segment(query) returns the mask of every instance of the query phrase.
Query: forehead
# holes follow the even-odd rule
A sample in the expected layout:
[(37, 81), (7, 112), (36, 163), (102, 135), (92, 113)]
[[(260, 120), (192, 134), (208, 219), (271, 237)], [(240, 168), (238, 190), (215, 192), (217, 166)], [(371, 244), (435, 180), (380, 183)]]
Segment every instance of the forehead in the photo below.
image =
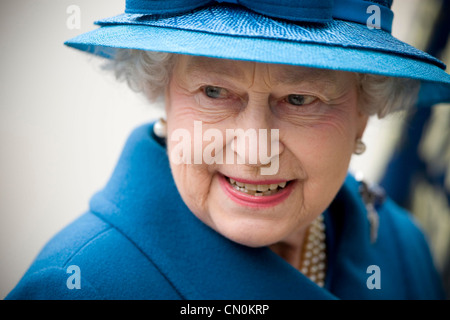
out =
[(180, 61), (184, 72), (188, 74), (217, 74), (243, 80), (249, 77), (249, 75), (253, 76), (256, 68), (264, 70), (272, 83), (278, 83), (293, 84), (306, 81), (318, 81), (335, 82), (339, 77), (339, 73), (344, 73), (338, 71), (323, 69), (311, 68), (299, 66), (278, 64), (271, 64), (255, 62), (214, 58), (195, 56), (181, 56)]

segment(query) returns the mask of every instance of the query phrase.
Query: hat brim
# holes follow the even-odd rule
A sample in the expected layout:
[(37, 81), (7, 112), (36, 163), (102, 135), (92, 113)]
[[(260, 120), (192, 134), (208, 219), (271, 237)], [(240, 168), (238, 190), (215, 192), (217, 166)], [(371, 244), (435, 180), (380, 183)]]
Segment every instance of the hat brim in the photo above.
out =
[[(345, 46), (321, 41), (311, 36), (309, 41), (294, 41), (286, 37), (286, 39), (266, 37), (220, 32), (206, 32), (199, 30), (191, 30), (165, 25), (151, 25), (148, 20), (139, 20), (139, 14), (132, 18), (133, 23), (123, 23), (124, 16), (129, 19), (130, 15), (122, 15), (104, 22), (102, 27), (69, 40), (65, 44), (71, 47), (108, 58), (114, 56), (115, 49), (123, 48), (165, 52), (267, 63), (274, 63), (382, 75), (387, 76), (418, 79), (422, 82), (418, 105), (426, 106), (441, 102), (450, 102), (450, 76), (442, 68), (438, 61), (418, 50), (399, 41), (386, 32), (373, 32), (367, 28), (358, 26), (359, 34), (351, 35), (355, 45), (351, 46), (347, 42)], [(389, 38), (389, 50), (380, 49), (380, 36)], [(371, 42), (372, 36), (373, 48), (367, 45)], [(364, 47), (356, 45), (364, 42)]]

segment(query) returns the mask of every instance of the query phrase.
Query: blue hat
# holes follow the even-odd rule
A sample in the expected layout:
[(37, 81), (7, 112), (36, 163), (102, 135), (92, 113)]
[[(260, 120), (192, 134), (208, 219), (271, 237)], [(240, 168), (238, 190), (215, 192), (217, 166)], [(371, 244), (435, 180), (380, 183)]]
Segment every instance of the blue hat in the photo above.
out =
[(392, 0), (266, 0), (262, 1), (248, 0), (127, 0), (124, 14), (96, 21), (100, 28), (78, 36), (65, 42), (68, 46), (109, 58), (113, 56), (116, 48), (123, 48), (165, 52), (270, 63), (277, 63), (416, 79), (421, 80), (421, 90), (419, 96), (419, 105), (430, 105), (440, 102), (450, 102), (450, 75), (444, 71), (446, 67), (441, 61), (391, 36), (393, 14), (391, 10)]

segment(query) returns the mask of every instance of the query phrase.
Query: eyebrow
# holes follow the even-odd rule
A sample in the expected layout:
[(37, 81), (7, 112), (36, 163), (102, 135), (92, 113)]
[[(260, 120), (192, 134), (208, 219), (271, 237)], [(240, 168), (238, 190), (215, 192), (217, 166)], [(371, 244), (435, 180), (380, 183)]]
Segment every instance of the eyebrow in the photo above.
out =
[(217, 62), (217, 59), (212, 59), (201, 57), (192, 57), (188, 62), (185, 68), (185, 72), (193, 74), (202, 74), (206, 71), (209, 73), (214, 73), (223, 76), (223, 75), (239, 79), (245, 79), (245, 73), (231, 61)]

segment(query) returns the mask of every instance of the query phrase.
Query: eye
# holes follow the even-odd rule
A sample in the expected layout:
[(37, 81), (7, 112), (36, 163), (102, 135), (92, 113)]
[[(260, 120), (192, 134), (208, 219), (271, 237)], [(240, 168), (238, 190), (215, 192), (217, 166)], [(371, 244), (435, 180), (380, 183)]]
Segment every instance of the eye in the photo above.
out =
[(203, 89), (204, 92), (206, 96), (213, 99), (224, 98), (227, 96), (228, 92), (227, 90), (220, 87), (210, 86), (205, 86)]
[(316, 97), (308, 95), (304, 95), (292, 94), (288, 96), (287, 95), (286, 101), (290, 104), (297, 106), (301, 106), (310, 104), (316, 100)]

